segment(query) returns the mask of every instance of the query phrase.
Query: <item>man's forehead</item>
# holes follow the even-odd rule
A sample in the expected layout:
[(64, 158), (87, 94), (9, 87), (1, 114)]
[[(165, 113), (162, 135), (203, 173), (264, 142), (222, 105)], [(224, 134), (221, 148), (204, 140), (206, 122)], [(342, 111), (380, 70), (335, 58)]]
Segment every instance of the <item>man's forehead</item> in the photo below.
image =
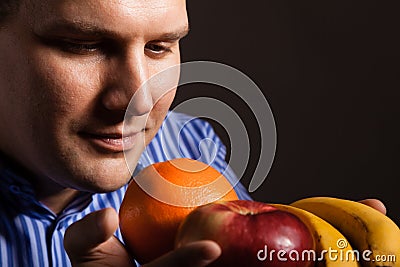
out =
[(82, 3), (86, 3), (92, 7), (96, 7), (104, 4), (118, 6), (116, 5), (127, 7), (125, 8), (146, 9), (153, 9), (168, 8), (172, 6), (186, 6), (186, 0), (84, 0), (86, 1), (78, 0), (18, 0), (22, 3), (31, 8), (40, 8), (44, 9), (49, 6), (56, 4), (63, 4), (68, 3), (73, 5), (77, 5)]
[(141, 16), (154, 13), (170, 12), (177, 9), (186, 10), (186, 0), (84, 0), (86, 1), (78, 0), (22, 0), (21, 4), (27, 8), (28, 12), (36, 13), (39, 12), (46, 13), (50, 15), (61, 9), (68, 9), (69, 12), (76, 13), (83, 10), (86, 11), (92, 10), (90, 11), (98, 12), (106, 10), (110, 13), (118, 12), (128, 16), (131, 15)]
[(59, 27), (84, 30), (99, 32), (100, 29), (104, 31), (115, 32), (126, 29), (133, 31), (153, 31), (158, 29), (161, 32), (186, 32), (188, 27), (187, 22), (185, 0), (87, 0), (83, 1), (79, 0), (26, 0), (31, 2), (30, 7), (32, 12), (31, 17), (32, 23), (39, 29), (55, 28)]

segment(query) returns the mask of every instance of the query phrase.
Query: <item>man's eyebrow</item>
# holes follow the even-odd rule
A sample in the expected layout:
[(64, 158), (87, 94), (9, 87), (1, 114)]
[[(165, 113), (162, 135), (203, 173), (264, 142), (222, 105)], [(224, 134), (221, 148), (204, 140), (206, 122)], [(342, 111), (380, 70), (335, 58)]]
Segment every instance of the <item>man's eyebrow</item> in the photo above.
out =
[(155, 41), (163, 41), (170, 42), (177, 41), (181, 39), (186, 36), (189, 32), (189, 27), (187, 26), (183, 27), (183, 28), (176, 31), (166, 33), (162, 34), (158, 37), (157, 37)]
[(72, 21), (63, 19), (59, 19), (54, 21), (53, 21), (48, 25), (44, 25), (40, 27), (40, 31), (52, 33), (58, 33), (61, 31), (65, 31), (74, 34), (84, 34), (96, 36), (112, 36), (117, 34), (106, 29), (100, 27), (94, 24), (83, 21), (75, 20)]
[[(86, 21), (74, 20), (72, 21), (63, 19), (59, 19), (54, 21), (49, 25), (44, 25), (40, 31), (57, 34), (62, 31), (74, 34), (84, 34), (94, 36), (100, 36), (117, 37), (118, 34), (112, 31), (98, 26), (92, 23), (84, 22)], [(176, 41), (184, 37), (189, 33), (189, 29), (188, 25), (186, 25), (178, 30), (165, 33), (161, 34), (155, 38), (155, 41), (166, 41), (171, 42)]]

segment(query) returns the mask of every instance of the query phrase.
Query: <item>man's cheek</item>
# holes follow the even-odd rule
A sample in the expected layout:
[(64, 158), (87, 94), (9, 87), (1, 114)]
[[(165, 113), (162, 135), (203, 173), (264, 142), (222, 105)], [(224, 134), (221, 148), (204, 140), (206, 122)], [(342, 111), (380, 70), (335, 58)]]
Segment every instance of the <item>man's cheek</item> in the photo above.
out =
[(157, 111), (157, 110), (160, 111), (168, 110), (170, 107), (174, 99), (176, 93), (176, 89), (170, 89), (163, 94), (154, 105), (153, 109)]
[(36, 105), (40, 105), (43, 107), (47, 107), (47, 112), (53, 113), (54, 115), (61, 116), (71, 113), (78, 109), (88, 106), (95, 97), (98, 85), (96, 84), (96, 80), (90, 79), (89, 75), (77, 68), (74, 69), (67, 64), (57, 64), (57, 62), (49, 62), (45, 65), (39, 65), (36, 69), (31, 82), (34, 85), (32, 89), (36, 92)]

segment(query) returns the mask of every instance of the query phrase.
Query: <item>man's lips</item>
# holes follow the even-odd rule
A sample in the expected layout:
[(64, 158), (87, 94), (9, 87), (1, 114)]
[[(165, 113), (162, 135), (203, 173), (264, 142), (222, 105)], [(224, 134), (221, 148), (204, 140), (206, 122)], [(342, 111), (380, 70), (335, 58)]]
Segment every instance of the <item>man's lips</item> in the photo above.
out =
[(140, 131), (131, 132), (126, 134), (118, 133), (92, 133), (84, 132), (80, 133), (81, 136), (88, 140), (94, 145), (104, 151), (109, 152), (122, 152), (125, 150), (129, 150), (133, 148), (139, 142), (140, 142), (139, 138), (144, 131), (144, 129)]

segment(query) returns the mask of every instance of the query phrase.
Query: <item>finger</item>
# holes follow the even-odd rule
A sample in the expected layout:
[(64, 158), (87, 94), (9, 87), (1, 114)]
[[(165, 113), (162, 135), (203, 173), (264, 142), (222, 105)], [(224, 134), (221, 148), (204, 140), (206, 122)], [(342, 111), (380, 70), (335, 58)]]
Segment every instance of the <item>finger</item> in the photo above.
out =
[(379, 211), (384, 214), (386, 214), (386, 208), (385, 206), (380, 200), (376, 199), (365, 199), (360, 201), (358, 201), (373, 208)]
[(111, 238), (118, 227), (119, 220), (118, 219), (118, 215), (115, 210), (111, 208), (106, 208), (108, 209), (99, 210), (88, 215), (71, 225), (66, 231), (64, 239), (64, 246), (71, 260), (78, 259), (82, 256), (88, 255), (91, 250), (97, 247), (97, 246)]
[(217, 259), (221, 254), (221, 249), (218, 244), (212, 241), (205, 240), (203, 241), (199, 241), (193, 242), (182, 247), (163, 256), (155, 261), (143, 266), (146, 267), (202, 267), (206, 266)]

